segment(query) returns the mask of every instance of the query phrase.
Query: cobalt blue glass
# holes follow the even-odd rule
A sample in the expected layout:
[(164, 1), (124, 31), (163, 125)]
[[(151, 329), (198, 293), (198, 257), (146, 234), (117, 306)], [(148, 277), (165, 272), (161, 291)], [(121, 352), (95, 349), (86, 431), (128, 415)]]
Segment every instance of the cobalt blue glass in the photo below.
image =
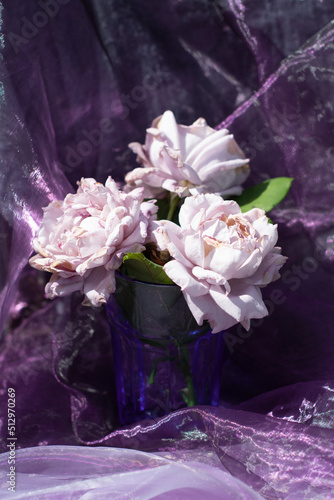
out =
[(116, 281), (117, 286), (107, 305), (107, 310), (111, 333), (119, 417), (121, 425), (127, 425), (140, 420), (159, 417), (168, 413), (186, 406), (203, 405), (218, 405), (224, 350), (224, 332), (212, 334), (209, 325), (198, 326), (190, 311), (179, 287), (175, 285), (164, 285), (141, 282), (117, 273)]

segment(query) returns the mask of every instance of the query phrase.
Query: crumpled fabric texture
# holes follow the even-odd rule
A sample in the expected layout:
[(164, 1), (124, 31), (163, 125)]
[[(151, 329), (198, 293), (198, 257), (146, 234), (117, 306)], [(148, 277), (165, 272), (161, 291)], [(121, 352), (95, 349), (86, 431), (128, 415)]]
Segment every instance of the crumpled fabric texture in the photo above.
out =
[[(2, 498), (51, 498), (61, 500), (65, 498), (105, 499), (110, 498), (140, 500), (153, 498), (158, 499), (202, 498), (208, 495), (215, 500), (221, 499), (221, 491), (224, 490), (224, 498), (228, 500), (259, 500), (263, 497), (228, 473), (217, 467), (213, 459), (205, 462), (192, 461), (190, 454), (187, 460), (177, 461), (167, 458), (164, 453), (147, 453), (131, 449), (103, 447), (97, 448), (88, 447), (82, 448), (71, 446), (65, 447), (57, 446), (27, 448), (18, 452), (18, 480), (22, 485), (19, 492), (2, 492)], [(0, 457), (0, 470), (6, 466), (6, 453)], [(47, 465), (47, 475), (43, 469)]]
[[(203, 498), (203, 483), (208, 496), (220, 498), (326, 499), (334, 496), (334, 341), (333, 328), (334, 300), (334, 175), (333, 171), (334, 7), (330, 0), (300, 2), (251, 0), (181, 1), (59, 0), (20, 2), (0, 2), (1, 27), (0, 144), (0, 317), (3, 333), (0, 345), (1, 495), (7, 491), (8, 451), (7, 413), (8, 387), (16, 390), (16, 420), (17, 498), (55, 498), (59, 498), (59, 481), (68, 488), (68, 498)], [(103, 183), (109, 174), (119, 181), (136, 165), (134, 154), (126, 147), (130, 141), (144, 141), (146, 127), (167, 108), (172, 110), (180, 123), (190, 124), (202, 115), (212, 127), (228, 127), (252, 162), (248, 186), (271, 177), (288, 175), (295, 179), (290, 194), (269, 216), (279, 227), (279, 244), (289, 259), (282, 271), (282, 279), (262, 290), (270, 316), (253, 322), (247, 334), (239, 327), (230, 329), (225, 341), (228, 358), (222, 369), (221, 403), (218, 408), (198, 407), (181, 410), (164, 417), (123, 428), (118, 424), (110, 336), (104, 309), (86, 309), (77, 295), (48, 302), (43, 292), (48, 276), (27, 267), (32, 240), (42, 218), (42, 207), (75, 189), (78, 178), (92, 176)], [(138, 470), (143, 476), (143, 490), (137, 489), (134, 482)], [(115, 459), (119, 468), (107, 470)], [(128, 484), (120, 472), (128, 473)]]

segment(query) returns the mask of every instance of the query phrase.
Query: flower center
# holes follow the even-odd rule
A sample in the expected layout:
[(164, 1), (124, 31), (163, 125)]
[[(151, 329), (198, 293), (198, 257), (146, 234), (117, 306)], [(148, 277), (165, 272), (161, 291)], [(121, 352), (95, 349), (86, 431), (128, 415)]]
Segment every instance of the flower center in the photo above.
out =
[(218, 218), (221, 220), (228, 226), (226, 227), (234, 227), (234, 228), (237, 233), (239, 237), (245, 239), (249, 237), (251, 233), (250, 230), (250, 225), (247, 220), (240, 215), (231, 215), (227, 216), (223, 214)]
[(221, 246), (229, 245), (236, 241), (243, 241), (248, 239), (253, 233), (252, 228), (249, 222), (244, 218), (240, 215), (228, 215), (222, 214), (217, 218), (226, 224), (228, 234), (227, 239), (224, 239), (224, 242), (216, 238), (207, 235), (203, 236), (203, 240), (205, 257), (213, 250)]
[(223, 245), (223, 243), (216, 239), (212, 237), (208, 236), (204, 236), (203, 238), (204, 250), (205, 257), (213, 250), (218, 247)]

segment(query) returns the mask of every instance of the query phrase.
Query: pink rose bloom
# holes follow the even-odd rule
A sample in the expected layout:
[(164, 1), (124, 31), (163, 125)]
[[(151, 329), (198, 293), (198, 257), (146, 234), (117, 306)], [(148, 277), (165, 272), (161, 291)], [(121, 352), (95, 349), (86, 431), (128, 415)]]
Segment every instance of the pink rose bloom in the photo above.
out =
[(269, 314), (262, 299), (261, 288), (279, 277), (279, 270), (287, 258), (281, 255), (281, 248), (275, 246), (278, 237), (277, 226), (269, 223), (264, 211), (256, 208), (242, 214), (239, 205), (233, 201), (224, 201), (220, 196), (213, 194), (201, 194), (186, 199), (180, 211), (179, 218), (181, 227), (169, 221), (154, 222), (156, 229), (152, 232), (160, 249), (168, 249), (173, 259), (163, 266), (166, 273), (181, 289), (192, 313), (199, 325), (208, 320), (214, 334), (239, 322), (248, 330), (251, 318), (261, 318)]
[(241, 185), (249, 174), (249, 162), (227, 129), (215, 130), (208, 126), (204, 119), (200, 118), (190, 126), (178, 125), (172, 111), (167, 111), (162, 115), (154, 120), (151, 128), (147, 129), (146, 142), (143, 146), (138, 143), (132, 143), (128, 145), (137, 155), (137, 161), (143, 165), (128, 173), (125, 178), (127, 191), (139, 186), (145, 186), (145, 198), (158, 197), (164, 194), (165, 190), (173, 192), (182, 197), (192, 194), (207, 193), (215, 193), (224, 195), (241, 194), (242, 190)]
[(91, 178), (82, 178), (76, 193), (67, 195), (63, 201), (52, 202), (44, 210), (44, 216), (38, 235), (33, 241), (33, 247), (37, 254), (30, 259), (30, 263), (34, 268), (54, 273), (46, 288), (46, 293), (49, 298), (70, 294), (75, 291), (80, 291), (85, 294), (87, 304), (98, 306), (107, 301), (110, 295), (115, 289), (115, 281), (114, 270), (121, 265), (124, 255), (129, 252), (140, 252), (145, 249), (144, 245), (147, 234), (147, 227), (157, 210), (155, 201), (143, 202), (143, 188), (138, 188), (127, 194), (119, 191), (115, 182), (109, 177), (104, 186)]

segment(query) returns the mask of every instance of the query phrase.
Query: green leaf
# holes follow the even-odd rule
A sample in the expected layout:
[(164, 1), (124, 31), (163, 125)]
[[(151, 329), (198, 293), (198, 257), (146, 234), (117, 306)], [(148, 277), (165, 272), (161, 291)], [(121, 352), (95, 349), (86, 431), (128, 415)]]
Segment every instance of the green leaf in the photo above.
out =
[(278, 178), (269, 179), (257, 185), (248, 188), (243, 191), (242, 195), (233, 198), (239, 205), (242, 212), (246, 212), (254, 208), (259, 208), (268, 212), (280, 203), (285, 197), (290, 189), (293, 178), (285, 177), (276, 177)]
[(152, 385), (154, 382), (155, 376), (156, 374), (158, 361), (155, 361), (154, 365), (153, 366), (152, 370), (149, 376), (148, 383), (150, 385)]
[(159, 199), (155, 202), (158, 207), (157, 219), (160, 220), (166, 219), (168, 214), (169, 208), (169, 199), (167, 198), (163, 198), (165, 199)]
[(167, 354), (165, 357), (158, 359), (154, 362), (153, 367), (149, 376), (148, 383), (150, 385), (151, 385), (155, 382), (154, 381), (156, 375), (158, 363), (165, 362), (169, 361), (173, 362), (175, 360), (175, 356), (171, 357), (169, 356), (168, 351), (167, 349)]
[(188, 388), (183, 388), (185, 389), (181, 389), (181, 394), (184, 401), (188, 407), (191, 406), (196, 406), (191, 404), (190, 399), (188, 395)]
[[(159, 199), (156, 202), (157, 207), (158, 205), (157, 220), (165, 220), (163, 219), (171, 220), (175, 223), (179, 224), (178, 216), (180, 209), (181, 201), (184, 202), (177, 196), (173, 196), (171, 200), (172, 193), (171, 192), (167, 198)], [(172, 218), (170, 219), (170, 215), (172, 212)]]
[(120, 272), (132, 278), (149, 283), (170, 284), (174, 284), (172, 280), (168, 277), (163, 268), (163, 267), (151, 261), (144, 256), (143, 253), (128, 253), (124, 257)]

